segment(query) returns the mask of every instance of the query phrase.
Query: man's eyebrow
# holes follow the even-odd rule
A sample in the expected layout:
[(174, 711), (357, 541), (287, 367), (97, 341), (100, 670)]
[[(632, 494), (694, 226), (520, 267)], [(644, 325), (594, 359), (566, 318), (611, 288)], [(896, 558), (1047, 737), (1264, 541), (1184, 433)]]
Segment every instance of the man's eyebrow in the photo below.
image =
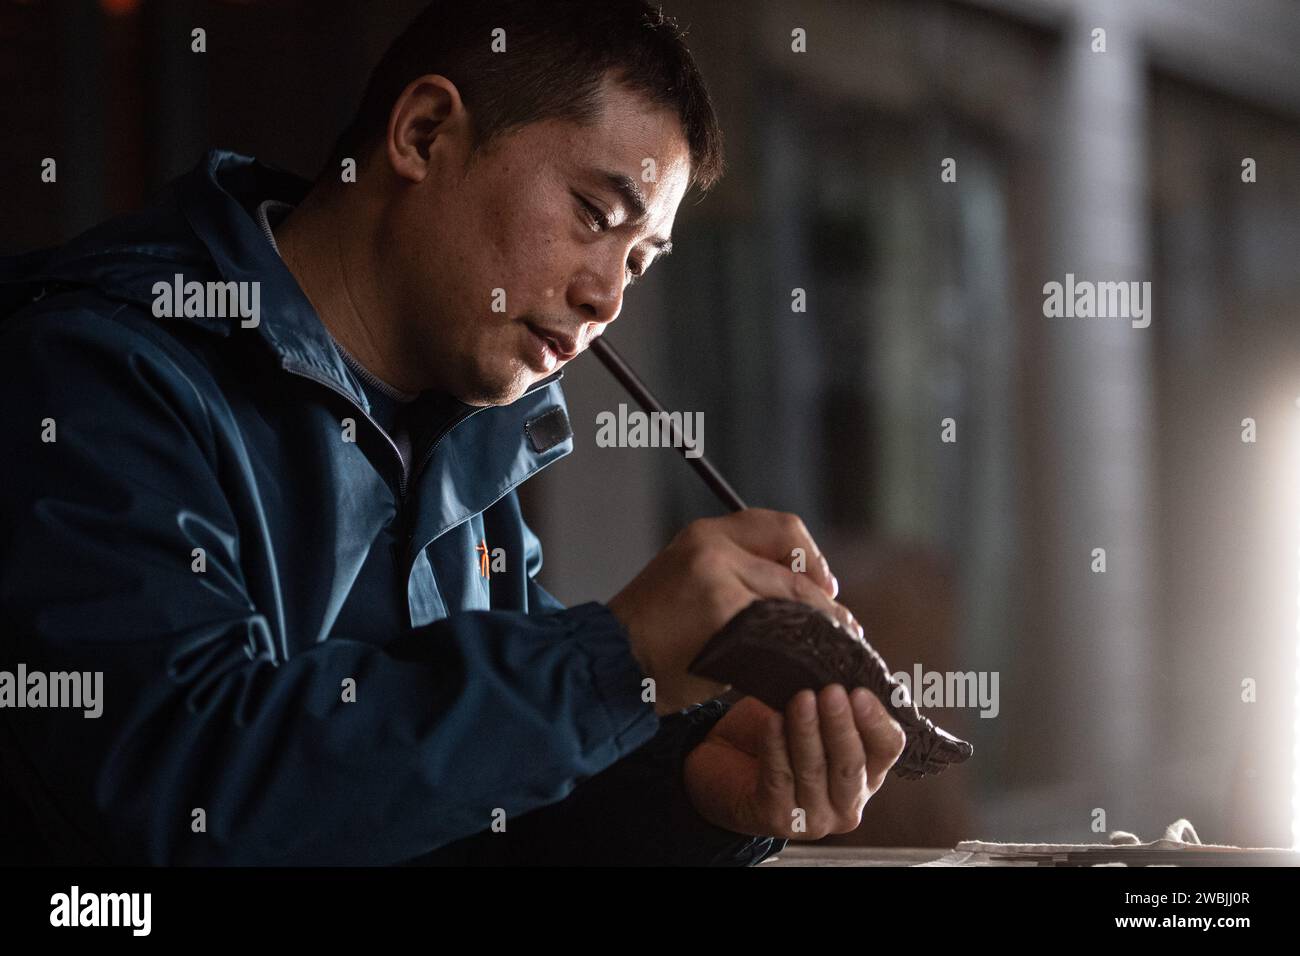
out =
[[(609, 187), (617, 193), (630, 212), (629, 221), (638, 222), (646, 217), (648, 208), (643, 191), (634, 179), (622, 173), (606, 171), (601, 174)], [(660, 257), (668, 255), (673, 251), (671, 238), (663, 237), (651, 239), (651, 243), (656, 249)]]

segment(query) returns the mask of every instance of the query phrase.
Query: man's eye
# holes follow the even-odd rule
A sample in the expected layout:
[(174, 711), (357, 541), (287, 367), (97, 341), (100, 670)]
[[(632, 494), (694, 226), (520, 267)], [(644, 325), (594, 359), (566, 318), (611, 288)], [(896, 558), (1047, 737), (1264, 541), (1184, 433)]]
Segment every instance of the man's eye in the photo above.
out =
[(608, 218), (598, 207), (586, 200), (578, 197), (580, 203), (593, 230), (598, 231), (605, 231), (609, 226), (609, 222)]
[(645, 272), (643, 265), (640, 263), (634, 263), (630, 262), (627, 269), (628, 277), (628, 286), (632, 285), (635, 281), (643, 276)]

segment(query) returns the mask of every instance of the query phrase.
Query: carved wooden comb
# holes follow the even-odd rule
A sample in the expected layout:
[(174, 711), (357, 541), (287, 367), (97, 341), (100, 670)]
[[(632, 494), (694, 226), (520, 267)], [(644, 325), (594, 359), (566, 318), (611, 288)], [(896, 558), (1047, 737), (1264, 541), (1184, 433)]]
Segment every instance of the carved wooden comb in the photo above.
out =
[(782, 711), (797, 692), (808, 687), (816, 691), (837, 682), (850, 691), (861, 685), (874, 693), (905, 732), (907, 743), (892, 771), (906, 780), (941, 773), (950, 764), (963, 762), (973, 755), (973, 746), (941, 729), (921, 715), (905, 690), (897, 695), (906, 702), (901, 706), (894, 703), (895, 689), (900, 687), (882, 657), (868, 643), (835, 626), (827, 616), (806, 604), (785, 600), (756, 600), (739, 613), (711, 638), (689, 667), (693, 674), (730, 685)]

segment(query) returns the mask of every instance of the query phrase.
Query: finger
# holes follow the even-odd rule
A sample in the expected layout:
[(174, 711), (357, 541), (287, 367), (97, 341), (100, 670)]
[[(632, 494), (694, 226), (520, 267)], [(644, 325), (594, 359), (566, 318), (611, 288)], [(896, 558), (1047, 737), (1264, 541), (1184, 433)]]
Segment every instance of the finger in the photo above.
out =
[(791, 819), (788, 812), (796, 805), (795, 779), (787, 748), (784, 726), (785, 722), (781, 712), (773, 712), (772, 716), (765, 722), (760, 761), (759, 805), (776, 826), (777, 832), (783, 834), (790, 833)]
[(718, 528), (730, 539), (748, 552), (778, 563), (790, 570), (796, 549), (801, 549), (807, 559), (807, 574), (813, 578), (816, 585), (833, 599), (838, 594), (838, 584), (824, 555), (801, 520), (796, 515), (764, 509), (747, 509), (719, 519)]
[(821, 611), (850, 634), (860, 639), (864, 636), (863, 629), (848, 609), (833, 601), (803, 575), (773, 562), (763, 560), (743, 551), (734, 565), (742, 583), (752, 591), (762, 597), (786, 599), (805, 603)]
[(819, 695), (820, 727), (828, 765), (828, 787), (829, 799), (837, 814), (843, 817), (860, 814), (864, 800), (863, 790), (866, 780), (866, 758), (862, 740), (852, 713), (848, 695), (840, 684), (833, 684), (823, 689)]
[(855, 722), (862, 740), (865, 754), (868, 789), (870, 794), (874, 794), (883, 783), (885, 776), (901, 754), (906, 742), (906, 736), (898, 722), (892, 718), (878, 698), (864, 688), (856, 688), (851, 697)]
[(822, 741), (815, 693), (810, 690), (801, 690), (786, 707), (785, 735), (794, 777), (796, 806), (804, 810), (805, 821), (810, 832), (814, 829), (814, 820), (819, 818), (829, 809), (827, 789), (827, 763)]
[(735, 565), (738, 576), (743, 584), (760, 597), (785, 599), (805, 603), (826, 615), (838, 627), (847, 628), (849, 633), (856, 634), (856, 629), (851, 625), (849, 612), (833, 601), (804, 575), (789, 570), (775, 563), (758, 558), (740, 549)]

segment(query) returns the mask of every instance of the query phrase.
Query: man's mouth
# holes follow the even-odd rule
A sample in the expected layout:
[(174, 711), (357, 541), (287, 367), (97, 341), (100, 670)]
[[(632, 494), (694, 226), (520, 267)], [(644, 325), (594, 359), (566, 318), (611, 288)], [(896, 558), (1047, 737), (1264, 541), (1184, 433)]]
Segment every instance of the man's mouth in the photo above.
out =
[(550, 330), (530, 322), (524, 321), (537, 348), (533, 350), (535, 354), (530, 355), (532, 365), (547, 372), (552, 371), (559, 362), (571, 360), (579, 354), (578, 342), (576, 337)]

